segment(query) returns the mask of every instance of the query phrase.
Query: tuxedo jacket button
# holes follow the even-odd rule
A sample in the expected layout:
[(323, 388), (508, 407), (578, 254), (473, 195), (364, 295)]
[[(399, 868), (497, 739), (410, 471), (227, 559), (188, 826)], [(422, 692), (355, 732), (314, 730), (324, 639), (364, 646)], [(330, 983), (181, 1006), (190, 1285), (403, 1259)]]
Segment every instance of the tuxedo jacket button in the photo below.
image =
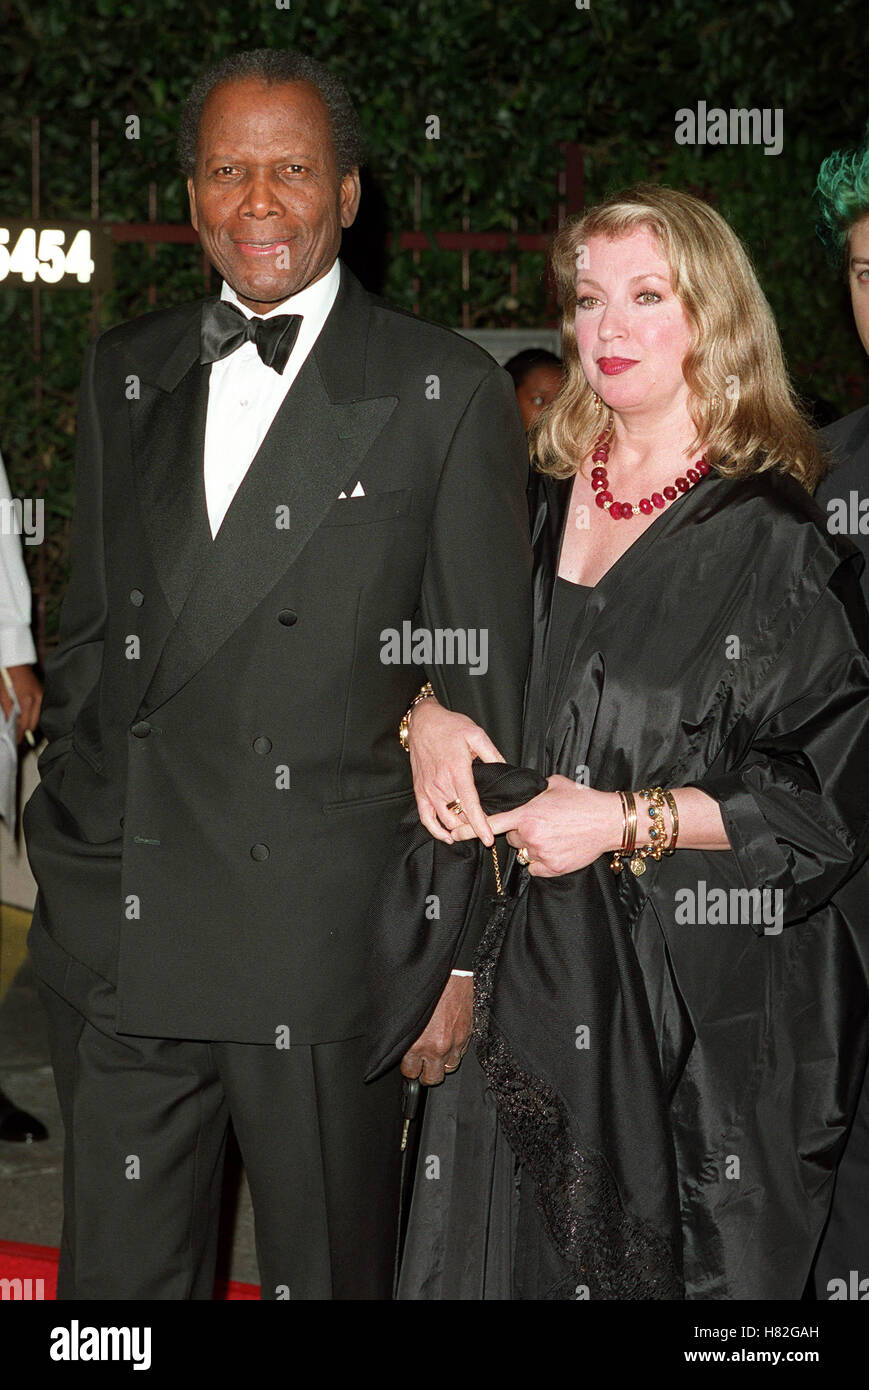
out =
[(250, 852), (252, 858), (256, 861), (265, 861), (269, 856), (269, 847), (264, 844), (258, 843), (253, 845)]
[(252, 748), (257, 754), (264, 755), (270, 752), (272, 747), (272, 743), (270, 739), (264, 736), (259, 736), (253, 740)]
[(147, 721), (139, 721), (132, 726), (131, 733), (138, 738), (145, 738), (151, 733), (151, 724)]
[(298, 620), (298, 616), (296, 612), (290, 609), (286, 609), (278, 612), (278, 621), (285, 626), (293, 626)]
[(134, 588), (130, 594), (130, 602), (137, 607), (142, 606), (144, 599), (144, 594), (140, 589)]

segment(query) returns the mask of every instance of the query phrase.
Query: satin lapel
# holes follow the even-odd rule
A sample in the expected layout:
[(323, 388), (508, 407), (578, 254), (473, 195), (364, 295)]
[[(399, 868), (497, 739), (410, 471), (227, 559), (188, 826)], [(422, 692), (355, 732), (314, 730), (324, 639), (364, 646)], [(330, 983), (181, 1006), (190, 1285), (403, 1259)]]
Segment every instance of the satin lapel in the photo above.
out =
[[(573, 696), (578, 697), (580, 684), (590, 678), (596, 681), (599, 700), (600, 672), (589, 667), (580, 672), (575, 669), (577, 650), (584, 632), (601, 608), (601, 582), (588, 596), (572, 626), (553, 680), (547, 682), (543, 707), (546, 711), (545, 731), (544, 736), (547, 764), (554, 770), (555, 761), (560, 759), (564, 749), (553, 742), (552, 733), (565, 704), (568, 681)], [(549, 580), (549, 605), (551, 609), (565, 531), (570, 511), (570, 501), (575, 478), (558, 481), (557, 500), (553, 506), (551, 561)], [(585, 761), (593, 721), (587, 720), (585, 726), (580, 729), (572, 718), (570, 724), (572, 763)], [(548, 645), (544, 660), (547, 674), (551, 667)], [(572, 766), (564, 775), (575, 775)]]
[[(207, 516), (203, 477), (203, 451), (210, 365), (202, 366), (194, 358), (188, 370), (172, 392), (143, 381), (141, 399), (131, 407), (130, 422), (135, 489), (157, 576), (173, 615), (178, 618), (196, 574), (211, 550), (212, 540)], [(198, 356), (198, 319), (194, 351)]]
[(526, 692), (523, 744), (523, 761), (530, 766), (541, 767), (546, 723), (548, 672), (548, 650), (551, 608), (572, 479), (558, 480), (539, 474), (532, 474), (531, 507), (531, 525), (534, 554), (533, 589), (533, 631), (532, 656)]
[(398, 404), (395, 397), (334, 401), (323, 380), (326, 373), (352, 391), (364, 373), (364, 346), (368, 314), (367, 298), (355, 282), (350, 290), (345, 284), (320, 338), (300, 371), (248, 471), (203, 562), (197, 572), (177, 621), (169, 634), (140, 710), (140, 718), (150, 713), (189, 681), (258, 605), (300, 553), (342, 489), (358, 477), (358, 467)]

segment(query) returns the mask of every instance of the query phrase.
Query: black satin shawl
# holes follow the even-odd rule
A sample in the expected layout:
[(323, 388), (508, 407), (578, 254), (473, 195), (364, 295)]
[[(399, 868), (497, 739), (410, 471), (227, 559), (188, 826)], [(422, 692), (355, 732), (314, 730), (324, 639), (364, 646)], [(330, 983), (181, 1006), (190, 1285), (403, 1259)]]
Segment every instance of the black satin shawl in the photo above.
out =
[[(538, 1202), (547, 1231), (565, 1265), (552, 1296), (574, 1298), (580, 1284), (595, 1298), (681, 1298), (675, 1165), (656, 1046), (641, 972), (617, 901), (601, 900), (593, 932), (576, 931), (578, 874), (551, 881), (548, 893), (528, 892), (533, 880), (522, 874), (517, 895), (497, 898), (490, 854), (475, 841), (448, 846), (430, 837), (411, 808), (398, 827), (394, 855), (382, 880), (371, 915), (371, 1081), (395, 1065), (431, 1016), (473, 916), (479, 911), (488, 922), (475, 961), (475, 1044), (506, 1137), (537, 1183)], [(491, 1002), (493, 979), (505, 934), (514, 945), (523, 940), (535, 955), (518, 1029), (514, 1017), (504, 1031)], [(545, 778), (532, 770), (475, 762), (473, 775), (486, 814), (519, 806), (546, 789)], [(560, 1036), (563, 1045), (550, 1056), (567, 1058), (565, 1075), (547, 1065), (548, 1043)], [(561, 1015), (583, 1000), (576, 1022)], [(553, 951), (540, 955), (533, 943), (549, 941)], [(577, 1033), (578, 1027), (590, 1029), (590, 1046)], [(571, 983), (578, 975), (583, 982), (579, 997)]]
[[(574, 626), (554, 688), (547, 688), (549, 614), (571, 483), (538, 478), (533, 506), (535, 632), (526, 704), (523, 762), (545, 773), (579, 778), (601, 789), (696, 785), (718, 800), (732, 848), (725, 852), (679, 851), (641, 876), (611, 874), (606, 858), (561, 879), (528, 879), (525, 908), (505, 932), (492, 987), (491, 1014), (511, 1059), (500, 1078), (504, 1097), (521, 1073), (552, 1092), (569, 1117), (573, 1149), (603, 1152), (625, 1207), (666, 1235), (669, 1212), (680, 1208), (681, 1265), (689, 1299), (800, 1298), (820, 1234), (869, 1043), (869, 619), (857, 582), (862, 562), (850, 544), (828, 536), (812, 500), (793, 480), (766, 473), (744, 482), (711, 476), (656, 519), (600, 581)], [(778, 890), (784, 930), (765, 932), (763, 922), (683, 923), (686, 889), (700, 898), (717, 887)], [(535, 1183), (542, 1171), (561, 1249), (568, 1246), (572, 1178), (562, 1136), (549, 1155), (534, 1155)], [(575, 1046), (576, 1028), (588, 1025), (590, 1049), (605, 1047), (613, 1090), (600, 1092), (591, 1111), (578, 1079), (590, 1056)], [(658, 1145), (644, 1168), (635, 1148), (656, 1129), (659, 1094), (666, 1108), (673, 1163)], [(657, 1078), (648, 1072), (649, 1037), (658, 1055)], [(599, 965), (614, 958), (621, 991), (610, 993), (614, 972)], [(639, 1006), (635, 970), (644, 986)]]

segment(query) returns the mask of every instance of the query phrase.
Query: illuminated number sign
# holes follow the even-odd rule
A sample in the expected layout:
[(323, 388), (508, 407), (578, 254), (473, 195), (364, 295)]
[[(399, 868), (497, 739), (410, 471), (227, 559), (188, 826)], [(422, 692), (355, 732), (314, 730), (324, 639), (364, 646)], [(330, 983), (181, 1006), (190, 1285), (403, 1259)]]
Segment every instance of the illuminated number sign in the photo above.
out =
[(47, 286), (95, 288), (101, 290), (110, 287), (112, 243), (110, 238), (98, 225), (58, 221), (33, 223), (24, 219), (0, 222), (0, 289), (22, 284), (43, 284)]

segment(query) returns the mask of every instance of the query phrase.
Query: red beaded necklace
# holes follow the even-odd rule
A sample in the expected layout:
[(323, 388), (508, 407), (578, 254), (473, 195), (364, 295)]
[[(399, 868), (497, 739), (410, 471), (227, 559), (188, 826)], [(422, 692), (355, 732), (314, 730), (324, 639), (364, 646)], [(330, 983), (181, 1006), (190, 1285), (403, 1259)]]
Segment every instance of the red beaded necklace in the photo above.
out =
[(676, 477), (673, 485), (665, 486), (662, 492), (653, 492), (650, 497), (644, 497), (636, 504), (615, 502), (610, 491), (605, 465), (609, 459), (610, 437), (606, 432), (598, 436), (591, 461), (598, 465), (591, 470), (591, 486), (596, 494), (596, 503), (599, 507), (607, 509), (611, 518), (616, 520), (641, 514), (650, 515), (654, 509), (660, 509), (696, 484), (711, 471), (704, 455), (692, 467), (687, 469), (685, 476)]

